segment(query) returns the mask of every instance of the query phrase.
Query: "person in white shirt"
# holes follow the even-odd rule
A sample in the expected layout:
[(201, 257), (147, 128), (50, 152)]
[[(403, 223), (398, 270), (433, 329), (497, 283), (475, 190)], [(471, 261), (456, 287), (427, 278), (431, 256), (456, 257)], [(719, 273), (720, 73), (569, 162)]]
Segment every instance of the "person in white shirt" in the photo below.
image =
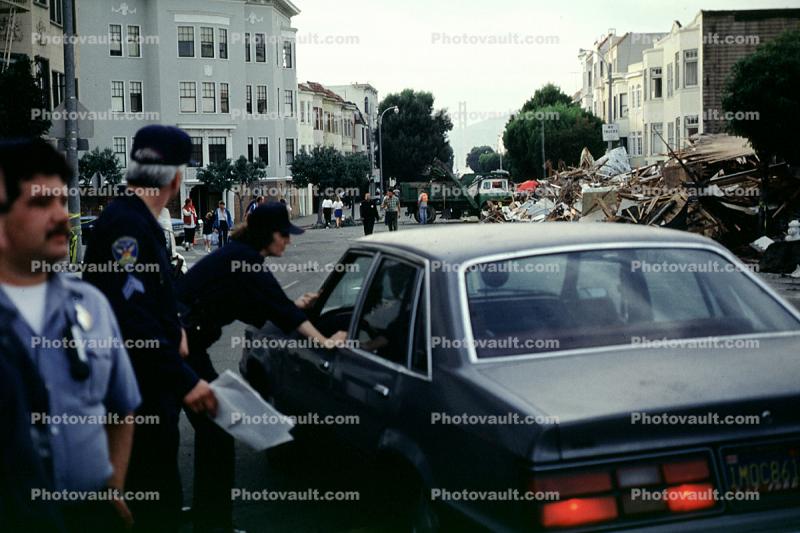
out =
[(341, 199), (337, 198), (333, 203), (334, 216), (336, 221), (336, 227), (340, 229), (342, 227), (343, 207), (343, 203)]
[(333, 206), (333, 201), (330, 197), (326, 197), (322, 203), (323, 214), (325, 221), (325, 228), (327, 229), (331, 224), (331, 218)]

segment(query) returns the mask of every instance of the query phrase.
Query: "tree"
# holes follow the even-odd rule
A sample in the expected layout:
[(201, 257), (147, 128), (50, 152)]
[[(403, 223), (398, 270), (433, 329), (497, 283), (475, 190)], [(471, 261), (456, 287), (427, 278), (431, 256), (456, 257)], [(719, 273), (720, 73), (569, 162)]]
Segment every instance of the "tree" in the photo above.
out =
[(212, 191), (224, 193), (231, 190), (236, 181), (233, 172), (233, 167), (229, 158), (219, 162), (211, 162), (204, 168), (198, 170), (197, 175), (197, 179), (208, 186)]
[(47, 95), (41, 90), (32, 74), (32, 62), (27, 58), (17, 60), (8, 66), (6, 70), (0, 74), (0, 137), (37, 137), (42, 135), (50, 129), (52, 121), (42, 116)]
[(479, 161), (479, 165), (480, 169), (478, 172), (486, 174), (496, 170), (499, 170), (501, 166), (501, 157), (499, 153), (493, 152), (491, 153), (486, 153), (481, 155)]
[(533, 111), (545, 107), (561, 104), (569, 106), (573, 105), (572, 98), (566, 94), (557, 86), (551, 83), (549, 83), (534, 92), (534, 96), (523, 105), (521, 112)]
[(454, 127), (445, 110), (434, 111), (434, 96), (428, 92), (417, 92), (407, 88), (400, 93), (390, 94), (386, 96), (379, 106), (380, 113), (393, 106), (398, 106), (400, 110), (399, 115), (391, 112), (384, 115), (382, 128), (383, 160), (384, 167), (383, 172), (386, 179), (393, 177), (399, 181), (417, 181), (427, 167), (437, 160), (452, 166), (452, 149), (447, 138), (447, 133)]
[(371, 170), (369, 158), (364, 153), (351, 153), (344, 156), (344, 169), (345, 173), (343, 182), (348, 188), (357, 189), (362, 193), (367, 185)]
[[(530, 110), (511, 117), (504, 132), (503, 140), (509, 156), (509, 167), (517, 179), (528, 179), (542, 176), (542, 163), (541, 129), (544, 125), (546, 158), (554, 162), (564, 161), (566, 164), (578, 166), (581, 150), (586, 147), (594, 154), (604, 153), (604, 144), (602, 140), (602, 121), (598, 118), (575, 105), (558, 104)], [(504, 157), (504, 168), (507, 163)]]
[(317, 191), (319, 203), (318, 208), (318, 224), (322, 224), (322, 216), (321, 197), (329, 195), (336, 187), (341, 187), (347, 173), (344, 158), (341, 153), (332, 147), (322, 147), (316, 146), (310, 153), (303, 150), (295, 156), (291, 169), (293, 182), (301, 188), (310, 184), (314, 186)]
[(123, 173), (123, 168), (114, 152), (111, 148), (106, 148), (102, 151), (97, 147), (90, 152), (85, 153), (79, 160), (79, 175), (82, 186), (90, 186), (95, 175), (100, 175), (99, 185), (107, 184), (116, 185), (122, 181)]
[(493, 148), (489, 146), (486, 145), (482, 146), (477, 146), (472, 148), (467, 156), (466, 163), (470, 168), (474, 172), (478, 173), (482, 172), (480, 164), (480, 157), (485, 154), (490, 154), (495, 152)]
[(800, 160), (797, 148), (800, 143), (800, 133), (796, 127), (800, 118), (800, 42), (800, 30), (791, 30), (758, 47), (755, 52), (739, 60), (733, 67), (725, 88), (722, 104), (725, 111), (734, 114), (734, 119), (729, 121), (729, 128), (732, 133), (747, 138), (762, 161), (767, 163), (776, 156), (797, 165)]
[(246, 157), (242, 155), (232, 164), (231, 171), (234, 181), (234, 186), (237, 186), (237, 200), (239, 209), (238, 212), (241, 220), (244, 216), (244, 189), (258, 182), (266, 176), (266, 165), (259, 157), (253, 161), (249, 161)]

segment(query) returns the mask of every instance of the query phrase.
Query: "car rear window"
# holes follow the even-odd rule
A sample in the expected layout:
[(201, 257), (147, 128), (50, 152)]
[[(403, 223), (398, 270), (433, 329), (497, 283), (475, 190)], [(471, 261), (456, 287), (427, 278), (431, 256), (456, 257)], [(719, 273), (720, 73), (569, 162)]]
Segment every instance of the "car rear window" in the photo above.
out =
[(800, 322), (778, 302), (724, 257), (707, 250), (651, 248), (577, 252), (536, 256), (475, 265), (464, 274), (474, 345), (478, 358), (485, 358), (615, 345), (642, 344), (671, 340), (800, 330)]

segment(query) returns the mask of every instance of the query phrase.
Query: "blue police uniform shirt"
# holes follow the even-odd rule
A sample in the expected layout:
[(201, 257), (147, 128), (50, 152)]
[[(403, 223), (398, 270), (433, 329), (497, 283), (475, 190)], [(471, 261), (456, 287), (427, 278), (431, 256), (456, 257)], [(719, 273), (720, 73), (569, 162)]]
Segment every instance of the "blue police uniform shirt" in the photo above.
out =
[(113, 271), (87, 270), (82, 278), (98, 288), (107, 298), (116, 314), (124, 339), (142, 342), (143, 348), (130, 348), (129, 353), (145, 403), (159, 402), (165, 397), (170, 397), (177, 410), (181, 401), (195, 386), (200, 379), (180, 355), (181, 328), (164, 231), (145, 203), (136, 196), (124, 196), (114, 200), (103, 212), (96, 222), (84, 258), (85, 263), (100, 265), (114, 263), (120, 267)]
[[(113, 472), (105, 427), (109, 414), (117, 414), (121, 418), (133, 412), (142, 401), (131, 364), (123, 343), (117, 322), (107, 301), (97, 289), (71, 276), (52, 274), (47, 282), (45, 318), (41, 336), (34, 333), (4, 292), (0, 290), (0, 306), (15, 314), (10, 326), (34, 362), (49, 394), (49, 414), (53, 423), (49, 427), (55, 490), (82, 491), (100, 490), (105, 487)], [(81, 382), (73, 378), (64, 339), (71, 326), (78, 326), (91, 371), (89, 377)]]

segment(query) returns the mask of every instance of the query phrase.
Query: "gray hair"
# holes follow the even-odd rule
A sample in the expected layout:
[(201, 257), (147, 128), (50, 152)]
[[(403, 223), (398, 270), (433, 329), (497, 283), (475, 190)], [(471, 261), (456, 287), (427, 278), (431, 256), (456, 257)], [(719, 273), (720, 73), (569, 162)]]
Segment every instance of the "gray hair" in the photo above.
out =
[(171, 165), (143, 164), (130, 160), (126, 176), (126, 180), (129, 184), (138, 186), (162, 188), (167, 186), (174, 178), (179, 171), (184, 176), (186, 167), (185, 165)]

